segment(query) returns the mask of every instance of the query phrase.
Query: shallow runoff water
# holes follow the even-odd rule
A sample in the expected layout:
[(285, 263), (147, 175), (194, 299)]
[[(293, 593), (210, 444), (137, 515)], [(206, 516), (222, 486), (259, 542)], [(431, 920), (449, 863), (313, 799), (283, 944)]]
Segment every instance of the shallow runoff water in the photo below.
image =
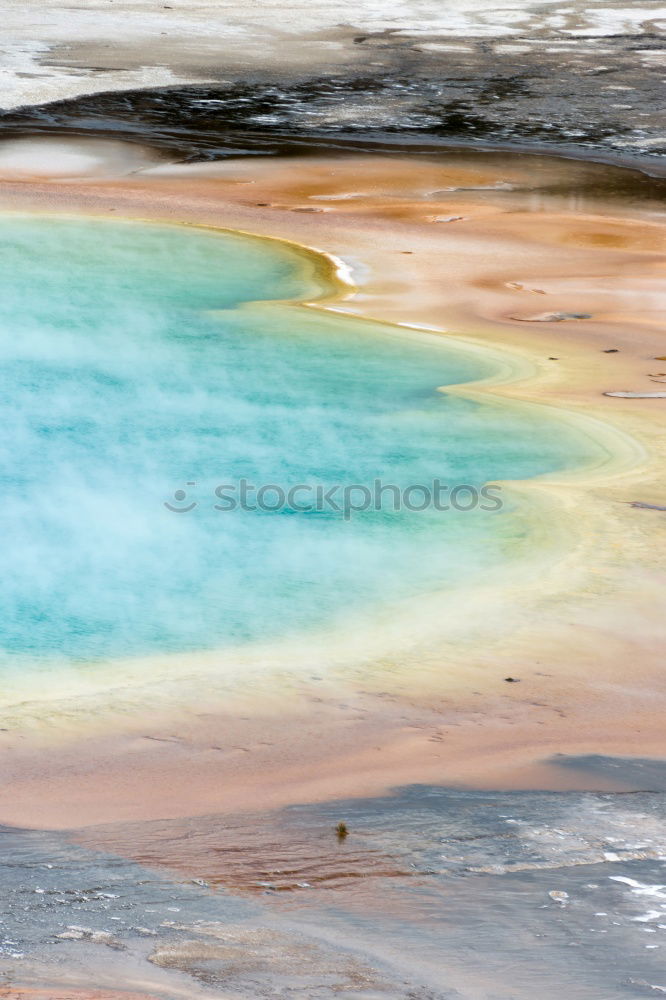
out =
[[(625, 793), (476, 791), (412, 785), (381, 797), (302, 806), (248, 816), (208, 816), (101, 828), (138, 862), (98, 849), (100, 828), (65, 834), (0, 828), (0, 886), (5, 904), (0, 929), (0, 978), (10, 1000), (27, 995), (12, 985), (122, 986), (166, 998), (222, 997), (237, 1000), (276, 997), (354, 1000), (637, 1000), (666, 993), (664, 955), (666, 928), (666, 803), (663, 764), (602, 758), (587, 760), (561, 759), (560, 763), (621, 777), (632, 790)], [(338, 841), (334, 825), (344, 817), (350, 834)]]

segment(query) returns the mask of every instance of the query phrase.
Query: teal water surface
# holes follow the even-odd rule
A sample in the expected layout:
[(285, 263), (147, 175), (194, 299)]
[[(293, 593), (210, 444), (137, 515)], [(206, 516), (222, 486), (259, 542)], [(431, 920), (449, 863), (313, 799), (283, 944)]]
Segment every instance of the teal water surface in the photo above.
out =
[(236, 235), (142, 223), (9, 216), (0, 228), (1, 445), (3, 586), (0, 590), (0, 648), (6, 663), (94, 660), (164, 651), (207, 649), (309, 629), (440, 587), (454, 587), (504, 558), (524, 530), (507, 505), (500, 511), (367, 511), (346, 519), (340, 511), (222, 510), (214, 488), (246, 478), (253, 485), (392, 483), (482, 484), (499, 479), (528, 477), (588, 460), (592, 443), (535, 411), (528, 421), (523, 408), (475, 402), (436, 391), (437, 387), (487, 376), (493, 367), (433, 339), (397, 336), (396, 329), (273, 300), (307, 298), (318, 291), (312, 263), (291, 247)]

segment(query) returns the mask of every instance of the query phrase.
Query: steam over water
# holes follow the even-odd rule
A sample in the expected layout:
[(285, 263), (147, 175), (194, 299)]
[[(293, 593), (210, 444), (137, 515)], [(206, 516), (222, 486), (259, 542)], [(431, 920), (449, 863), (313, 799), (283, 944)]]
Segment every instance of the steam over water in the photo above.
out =
[(452, 587), (500, 560), (524, 532), (506, 502), (502, 511), (366, 511), (346, 520), (340, 511), (216, 511), (215, 487), (245, 479), (255, 485), (371, 484), (376, 477), (402, 488), (439, 479), (450, 485), (527, 477), (585, 460), (591, 443), (524, 411), (445, 395), (437, 387), (489, 375), (490, 367), (433, 339), (402, 337), (396, 330), (279, 301), (318, 295), (312, 262), (292, 249), (239, 236), (135, 223), (8, 217), (0, 233), (0, 335), (2, 339), (2, 390), (3, 584), (0, 595), (0, 645), (7, 662), (93, 659), (160, 651), (210, 648), (292, 632), (438, 588)]

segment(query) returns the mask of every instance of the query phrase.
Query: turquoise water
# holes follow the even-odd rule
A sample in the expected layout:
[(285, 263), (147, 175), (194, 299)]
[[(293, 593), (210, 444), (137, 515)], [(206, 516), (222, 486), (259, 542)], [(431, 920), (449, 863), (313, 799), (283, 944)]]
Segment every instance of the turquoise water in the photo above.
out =
[(313, 296), (317, 288), (311, 263), (287, 246), (201, 230), (134, 223), (5, 216), (0, 230), (1, 444), (3, 586), (0, 591), (0, 645), (5, 661), (95, 660), (161, 651), (215, 648), (315, 627), (439, 587), (453, 587), (505, 557), (524, 531), (512, 511), (365, 511), (347, 519), (337, 511), (219, 511), (214, 488), (245, 478), (255, 485), (370, 483), (376, 478), (402, 486), (432, 482), (481, 484), (497, 479), (529, 477), (589, 458), (591, 443), (537, 414), (439, 393), (436, 387), (486, 376), (492, 368), (435, 340), (397, 337), (394, 329), (271, 300)]

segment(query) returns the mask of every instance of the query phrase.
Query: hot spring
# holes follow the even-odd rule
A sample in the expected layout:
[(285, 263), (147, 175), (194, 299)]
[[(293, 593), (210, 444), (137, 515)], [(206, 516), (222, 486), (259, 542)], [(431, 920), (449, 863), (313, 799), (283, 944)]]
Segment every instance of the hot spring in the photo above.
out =
[(508, 557), (527, 530), (506, 496), (500, 509), (367, 509), (347, 517), (336, 509), (305, 510), (295, 503), (275, 509), (220, 509), (218, 486), (230, 484), (331, 487), (380, 481), (401, 488), (438, 481), (480, 488), (497, 480), (522, 479), (589, 461), (593, 443), (546, 411), (474, 400), (439, 389), (493, 374), (493, 365), (443, 340), (302, 305), (323, 291), (316, 258), (286, 244), (190, 227), (87, 219), (5, 216), (0, 233), (0, 335), (2, 339), (2, 489), (3, 584), (0, 593), (0, 648), (6, 666), (92, 661), (162, 652), (213, 649), (335, 625), (351, 613), (371, 615), (422, 593), (459, 587)]

